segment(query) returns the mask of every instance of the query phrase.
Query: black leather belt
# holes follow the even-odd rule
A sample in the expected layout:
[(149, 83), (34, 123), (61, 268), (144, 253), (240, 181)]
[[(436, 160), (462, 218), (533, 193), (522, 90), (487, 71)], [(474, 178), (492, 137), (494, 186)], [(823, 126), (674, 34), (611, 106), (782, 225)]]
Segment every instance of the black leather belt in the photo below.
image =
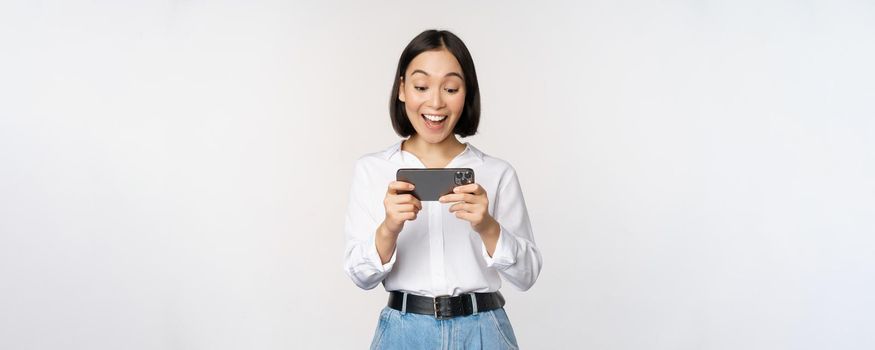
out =
[[(474, 293), (464, 294), (457, 296), (439, 296), (434, 298), (415, 295), (396, 291), (391, 291), (389, 297), (388, 306), (393, 309), (397, 310), (420, 314), (434, 315), (437, 319), (446, 319), (459, 316), (467, 316), (475, 313), (497, 309), (503, 307), (506, 302), (500, 292), (486, 293)], [(404, 299), (405, 293), (406, 295), (406, 306)], [(472, 301), (476, 300), (476, 304)]]

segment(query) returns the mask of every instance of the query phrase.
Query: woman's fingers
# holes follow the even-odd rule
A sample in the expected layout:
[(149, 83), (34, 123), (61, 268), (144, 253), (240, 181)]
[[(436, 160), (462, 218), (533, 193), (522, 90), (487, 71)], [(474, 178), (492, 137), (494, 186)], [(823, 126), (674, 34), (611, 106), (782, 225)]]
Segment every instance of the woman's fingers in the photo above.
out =
[(454, 188), (453, 193), (445, 195), (439, 198), (440, 203), (460, 202), (475, 203), (481, 203), (488, 202), (486, 196), (486, 192), (478, 183), (474, 183), (466, 185), (458, 186)]
[(457, 218), (468, 221), (475, 227), (481, 225), (488, 216), (488, 200), (486, 192), (479, 184), (474, 183), (455, 187), (453, 193), (442, 196), (439, 200), (442, 203), (456, 203), (449, 207), (449, 211), (454, 214)]
[(400, 181), (393, 181), (389, 184), (387, 193), (393, 195), (398, 194), (399, 191), (409, 191), (414, 189), (414, 185), (406, 182)]
[[(387, 217), (398, 225), (402, 225), (404, 221), (415, 220), (418, 214), (419, 210), (415, 205), (411, 204), (392, 204), (386, 207), (386, 211)], [(400, 231), (400, 228), (397, 230)]]
[(472, 222), (476, 219), (476, 215), (472, 213), (464, 211), (458, 211), (454, 212), (454, 214), (457, 218), (471, 222)]
[(420, 201), (410, 194), (399, 194), (397, 195), (388, 195), (387, 200), (392, 204), (411, 204), (415, 206), (419, 209), (421, 209), (422, 205)]
[(455, 187), (454, 189), (454, 193), (469, 193), (477, 195), (485, 194), (485, 190), (477, 183), (474, 183)]
[(397, 204), (399, 205), (395, 205), (394, 210), (398, 212), (417, 212), (420, 210), (415, 205), (411, 204)]
[[(456, 203), (449, 208), (450, 212), (455, 214), (458, 218), (470, 221), (473, 223), (480, 222), (487, 209), (488, 201), (485, 190), (478, 184), (474, 183), (455, 187), (453, 193), (445, 195), (439, 198), (439, 202), (444, 203)], [(394, 181), (389, 184), (385, 201), (387, 211), (395, 220), (406, 221), (415, 219), (417, 214), (422, 208), (422, 203), (410, 193), (398, 193), (413, 190), (414, 186), (409, 183), (401, 181)]]
[(461, 202), (453, 205), (449, 208), (449, 212), (464, 211), (470, 212), (474, 210), (475, 209), (473, 205), (467, 203)]
[(488, 216), (485, 206), (483, 204), (479, 204), (457, 203), (450, 208), (450, 212), (460, 219), (468, 221), (476, 228), (481, 225)]
[(390, 202), (395, 204), (410, 203), (416, 198), (411, 195), (412, 194), (397, 194), (393, 195), (388, 195), (387, 197), (389, 198)]
[(439, 202), (443, 203), (460, 202), (476, 203), (483, 201), (479, 197), (472, 194), (466, 193), (454, 193), (448, 194), (443, 196), (439, 198)]
[(413, 190), (414, 186), (409, 183), (401, 181), (393, 181), (389, 183), (386, 194), (384, 198), (384, 205), (386, 216), (385, 222), (386, 228), (397, 235), (402, 229), (405, 221), (415, 220), (419, 211), (422, 207), (420, 201), (408, 193), (402, 194), (398, 192)]

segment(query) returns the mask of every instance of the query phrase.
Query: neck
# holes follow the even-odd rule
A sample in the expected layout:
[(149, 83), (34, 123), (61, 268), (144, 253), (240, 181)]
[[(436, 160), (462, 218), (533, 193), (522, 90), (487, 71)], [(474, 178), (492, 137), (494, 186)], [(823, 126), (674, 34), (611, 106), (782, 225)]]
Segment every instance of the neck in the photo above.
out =
[(430, 143), (415, 135), (402, 142), (401, 149), (412, 153), (428, 163), (440, 163), (447, 162), (459, 154), (465, 149), (465, 145), (458, 140), (455, 135), (452, 134), (439, 143)]

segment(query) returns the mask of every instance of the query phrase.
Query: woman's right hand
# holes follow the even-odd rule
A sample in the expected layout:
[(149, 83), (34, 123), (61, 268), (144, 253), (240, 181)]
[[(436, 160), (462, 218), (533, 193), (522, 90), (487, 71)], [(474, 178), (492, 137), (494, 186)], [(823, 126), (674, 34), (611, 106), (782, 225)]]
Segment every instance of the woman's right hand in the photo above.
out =
[(388, 232), (396, 236), (400, 233), (403, 228), (405, 221), (415, 220), (418, 213), (422, 208), (421, 202), (411, 194), (399, 194), (398, 191), (408, 191), (413, 190), (414, 185), (406, 182), (398, 181), (392, 181), (389, 185), (383, 202), (386, 214), (383, 225)]

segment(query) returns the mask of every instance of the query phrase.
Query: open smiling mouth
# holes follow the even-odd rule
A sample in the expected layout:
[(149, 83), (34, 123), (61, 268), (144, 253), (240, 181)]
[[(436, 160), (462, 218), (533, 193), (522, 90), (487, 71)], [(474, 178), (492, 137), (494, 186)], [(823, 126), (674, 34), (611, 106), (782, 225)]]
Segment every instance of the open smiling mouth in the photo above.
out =
[(443, 123), (447, 120), (448, 116), (446, 115), (422, 114), (420, 115), (424, 120), (426, 126), (430, 129), (438, 130), (443, 127)]

